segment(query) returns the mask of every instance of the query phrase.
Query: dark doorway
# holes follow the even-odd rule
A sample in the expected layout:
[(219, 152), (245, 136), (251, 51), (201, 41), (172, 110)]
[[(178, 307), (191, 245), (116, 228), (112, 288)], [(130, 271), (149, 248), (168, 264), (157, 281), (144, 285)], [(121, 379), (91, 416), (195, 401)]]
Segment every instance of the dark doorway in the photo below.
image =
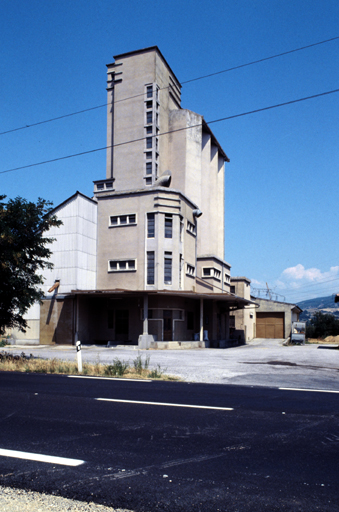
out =
[(163, 340), (166, 341), (171, 341), (172, 339), (172, 317), (173, 313), (172, 310), (163, 310)]
[(129, 310), (116, 310), (116, 326), (115, 335), (116, 341), (128, 341), (129, 329)]

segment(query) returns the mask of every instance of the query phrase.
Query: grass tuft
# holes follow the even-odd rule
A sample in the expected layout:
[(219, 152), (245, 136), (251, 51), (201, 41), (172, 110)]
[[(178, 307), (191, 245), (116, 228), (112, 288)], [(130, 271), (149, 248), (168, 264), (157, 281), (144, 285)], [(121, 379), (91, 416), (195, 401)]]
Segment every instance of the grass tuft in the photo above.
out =
[[(98, 362), (94, 363), (83, 363), (82, 375), (103, 376), (147, 379), (145, 378), (168, 380), (180, 380), (172, 376), (166, 375), (159, 364), (153, 370), (149, 370), (150, 356), (146, 356), (145, 360), (142, 360), (142, 356), (138, 355), (131, 366), (128, 362), (115, 358), (112, 364), (106, 365)], [(20, 355), (14, 355), (7, 352), (0, 352), (0, 371), (16, 371), (30, 373), (36, 373), (67, 374), (74, 375), (78, 374), (77, 362), (54, 359), (45, 359), (34, 357), (31, 353), (28, 357), (23, 351)]]

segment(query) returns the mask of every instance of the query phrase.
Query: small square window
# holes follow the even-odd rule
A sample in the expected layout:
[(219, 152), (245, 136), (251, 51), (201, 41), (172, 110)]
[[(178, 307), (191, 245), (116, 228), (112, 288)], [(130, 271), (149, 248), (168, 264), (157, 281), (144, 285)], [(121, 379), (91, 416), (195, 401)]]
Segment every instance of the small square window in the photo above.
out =
[(146, 152), (146, 159), (152, 159), (152, 152)]
[(112, 216), (111, 215), (110, 220), (111, 225), (117, 225), (118, 223), (118, 217), (116, 216)]
[(147, 101), (146, 104), (146, 108), (148, 109), (152, 109), (153, 105), (153, 101), (149, 100), (151, 101)]
[(101, 183), (96, 185), (97, 189), (97, 190), (101, 190), (104, 189), (104, 185), (105, 184)]
[(121, 216), (120, 217), (120, 224), (127, 224), (127, 215), (123, 215)]
[(128, 268), (132, 270), (133, 269), (135, 269), (135, 260), (129, 260), (128, 263)]
[(130, 214), (128, 219), (130, 224), (135, 224), (136, 222), (136, 215), (134, 214), (131, 215)]
[(117, 270), (117, 262), (115, 261), (110, 261), (110, 269), (113, 270)]
[(127, 262), (125, 261), (120, 261), (119, 264), (119, 269), (122, 270), (126, 269), (127, 267)]
[(152, 134), (153, 128), (152, 126), (147, 126), (146, 129), (146, 133), (148, 134)]
[(145, 184), (149, 186), (152, 185), (152, 178), (149, 178), (149, 177), (145, 179)]
[(107, 182), (106, 184), (106, 188), (109, 189), (109, 188), (113, 188), (113, 182)]

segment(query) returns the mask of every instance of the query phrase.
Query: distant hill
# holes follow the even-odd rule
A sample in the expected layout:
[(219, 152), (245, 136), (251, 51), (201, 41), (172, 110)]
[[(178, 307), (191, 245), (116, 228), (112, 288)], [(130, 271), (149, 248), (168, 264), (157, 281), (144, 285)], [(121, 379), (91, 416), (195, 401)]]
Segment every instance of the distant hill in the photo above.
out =
[(339, 303), (334, 303), (334, 297), (332, 294), (331, 296), (323, 297), (302, 301), (296, 304), (304, 311), (300, 316), (300, 320), (305, 321), (309, 320), (317, 310), (325, 313), (335, 314), (334, 315), (339, 318)]

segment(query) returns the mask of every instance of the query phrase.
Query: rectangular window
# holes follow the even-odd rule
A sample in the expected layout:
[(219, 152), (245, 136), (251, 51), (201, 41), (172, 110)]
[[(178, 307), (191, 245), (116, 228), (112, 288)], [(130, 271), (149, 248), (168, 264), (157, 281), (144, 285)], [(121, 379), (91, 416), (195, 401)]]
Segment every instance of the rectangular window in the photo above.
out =
[(147, 98), (152, 98), (153, 94), (153, 86), (151, 85), (149, 86), (147, 86)]
[(172, 284), (172, 253), (170, 252), (165, 252), (164, 263), (164, 283), (169, 285)]
[(150, 111), (146, 113), (146, 124), (152, 124), (153, 119), (153, 115), (152, 111)]
[(196, 225), (194, 224), (188, 220), (187, 221), (187, 231), (192, 234), (195, 235), (196, 235)]
[(147, 175), (152, 174), (152, 162), (147, 162), (146, 165), (146, 173)]
[(195, 276), (195, 268), (194, 266), (187, 263), (186, 266), (186, 274), (193, 277)]
[(210, 277), (212, 274), (212, 268), (206, 267), (204, 268), (203, 269), (203, 277)]
[(172, 215), (170, 214), (165, 214), (165, 230), (164, 228), (165, 234), (165, 238), (172, 238), (172, 228), (173, 222)]
[(146, 147), (147, 149), (151, 149), (152, 147), (152, 137), (147, 137), (146, 140)]
[(235, 286), (231, 286), (230, 288), (230, 292), (233, 294), (235, 294)]
[(132, 271), (136, 270), (136, 260), (134, 259), (132, 260), (110, 260), (109, 263), (109, 272), (121, 272)]
[(155, 214), (153, 213), (148, 213), (147, 216), (147, 238), (154, 238), (155, 236)]
[(153, 101), (151, 100), (149, 101), (147, 101), (146, 104), (146, 108), (148, 109), (152, 109), (153, 105)]
[(136, 224), (136, 214), (125, 214), (127, 215), (114, 216), (110, 216), (110, 225), (111, 227), (120, 226), (131, 225)]
[(147, 177), (145, 180), (145, 184), (148, 186), (151, 186), (152, 184), (152, 179), (151, 177)]
[(146, 152), (146, 159), (152, 159), (152, 152)]
[(155, 255), (154, 251), (148, 251), (147, 254), (147, 284), (150, 285), (154, 285), (154, 277), (155, 271), (154, 273), (155, 267)]
[(151, 126), (147, 126), (146, 129), (146, 133), (148, 134), (152, 134), (153, 130), (153, 127)]

